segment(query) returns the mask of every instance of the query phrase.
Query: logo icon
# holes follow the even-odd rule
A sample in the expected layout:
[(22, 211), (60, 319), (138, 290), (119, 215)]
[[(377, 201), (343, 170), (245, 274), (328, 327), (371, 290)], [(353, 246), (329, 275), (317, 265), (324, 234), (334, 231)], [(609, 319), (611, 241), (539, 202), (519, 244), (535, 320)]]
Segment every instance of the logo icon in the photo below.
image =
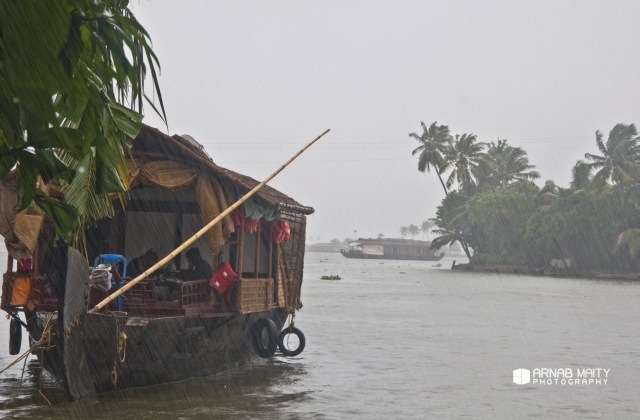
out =
[(530, 383), (530, 371), (527, 369), (520, 368), (513, 371), (513, 382), (517, 384), (522, 385)]

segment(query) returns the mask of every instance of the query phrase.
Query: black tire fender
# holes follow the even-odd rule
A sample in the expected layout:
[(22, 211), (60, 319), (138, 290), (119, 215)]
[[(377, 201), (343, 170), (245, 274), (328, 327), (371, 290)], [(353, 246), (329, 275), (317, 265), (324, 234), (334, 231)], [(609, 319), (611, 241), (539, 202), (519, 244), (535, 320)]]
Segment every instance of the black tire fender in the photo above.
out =
[[(294, 357), (300, 354), (304, 349), (306, 344), (306, 340), (304, 335), (301, 330), (295, 327), (288, 327), (281, 331), (278, 341), (279, 347), (281, 352), (286, 356), (290, 357)], [(288, 334), (293, 334), (297, 336), (299, 340), (299, 344), (298, 348), (292, 351), (287, 348), (284, 342), (285, 339)]]
[[(251, 329), (252, 344), (257, 355), (262, 358), (269, 358), (274, 355), (278, 344), (278, 334), (276, 325), (270, 318), (261, 318), (254, 323)], [(263, 341), (262, 334), (265, 329), (267, 330), (268, 340), (268, 344), (266, 347)]]
[(22, 326), (19, 322), (12, 318), (10, 321), (10, 326), (9, 349), (9, 355), (16, 355), (20, 353), (22, 338)]

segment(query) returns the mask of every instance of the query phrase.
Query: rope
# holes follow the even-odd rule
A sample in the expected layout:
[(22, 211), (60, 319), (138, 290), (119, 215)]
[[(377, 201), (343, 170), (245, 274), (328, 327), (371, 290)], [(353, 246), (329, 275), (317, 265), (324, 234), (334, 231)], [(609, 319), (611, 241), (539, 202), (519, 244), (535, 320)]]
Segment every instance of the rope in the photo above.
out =
[(4, 408), (7, 409), (15, 400), (21, 390), (23, 383), (24, 374), (26, 366), (26, 361), (27, 363), (28, 358), (25, 358), (24, 361), (19, 387), (18, 389), (10, 401), (5, 404)]
[(57, 312), (57, 311), (50, 314), (43, 329), (40, 339), (35, 342), (28, 350), (21, 355), (13, 362), (1, 370), (0, 371), (0, 375), (24, 359), (24, 362), (20, 384), (18, 391), (14, 396), (10, 402), (5, 405), (5, 408), (15, 400), (22, 387), (23, 377), (27, 359), (30, 353), (36, 349), (41, 349), (40, 365), (39, 394), (46, 400), (49, 405), (51, 405), (50, 401), (47, 398), (42, 392), (42, 367), (45, 350), (50, 350), (56, 346), (51, 344), (52, 339), (56, 334), (50, 330), (52, 330), (53, 325), (51, 321), (53, 317)]
[(118, 363), (123, 363), (126, 358), (126, 343), (127, 337), (125, 333), (120, 330), (120, 325), (118, 321), (116, 313), (111, 311), (106, 311), (113, 315), (115, 320), (116, 328), (116, 351), (114, 356), (114, 360), (113, 367), (111, 374), (111, 380), (115, 389), (116, 387), (118, 378), (117, 371), (117, 367)]

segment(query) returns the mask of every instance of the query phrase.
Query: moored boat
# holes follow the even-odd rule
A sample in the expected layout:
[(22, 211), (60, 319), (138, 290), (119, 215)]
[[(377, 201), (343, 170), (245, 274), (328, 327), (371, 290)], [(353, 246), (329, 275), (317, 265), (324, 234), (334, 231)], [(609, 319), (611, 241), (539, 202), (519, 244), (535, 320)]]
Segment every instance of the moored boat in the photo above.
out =
[[(124, 206), (115, 198), (115, 216), (101, 220), (86, 232), (86, 252), (82, 253), (55, 239), (52, 224), (38, 207), (14, 215), (18, 185), (14, 173), (3, 180), (1, 189), (0, 229), (9, 253), (9, 265), (3, 279), (3, 291), (0, 306), (18, 322), (18, 312), (23, 312), (32, 342), (47, 342), (36, 353), (46, 370), (72, 400), (116, 389), (145, 386), (210, 375), (241, 365), (257, 357), (272, 357), (288, 317), (302, 307), (300, 298), (305, 240), (306, 216), (314, 211), (271, 187), (265, 186), (229, 216), (198, 239), (190, 249), (95, 313), (87, 312), (157, 261), (157, 254), (166, 255), (257, 185), (258, 181), (216, 165), (197, 142), (188, 136), (169, 136), (151, 127), (145, 126), (132, 143), (132, 158), (129, 162), (130, 188), (125, 194)], [(45, 186), (48, 194), (64, 200), (63, 194), (53, 186)], [(96, 275), (101, 269), (107, 274), (106, 282)]]
[(347, 258), (370, 259), (407, 260), (438, 261), (444, 257), (444, 252), (439, 254), (429, 249), (431, 242), (427, 241), (396, 239), (361, 239), (350, 242), (348, 251), (341, 250), (341, 254)]

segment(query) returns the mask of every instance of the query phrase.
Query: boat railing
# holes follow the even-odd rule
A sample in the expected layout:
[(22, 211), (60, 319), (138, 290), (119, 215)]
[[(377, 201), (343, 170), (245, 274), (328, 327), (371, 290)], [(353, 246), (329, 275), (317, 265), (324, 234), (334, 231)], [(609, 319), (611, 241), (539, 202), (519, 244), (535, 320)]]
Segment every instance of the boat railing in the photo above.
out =
[(207, 291), (207, 280), (195, 280), (191, 281), (178, 281), (178, 298), (179, 306), (184, 308), (188, 307), (201, 305), (209, 302), (209, 295)]

